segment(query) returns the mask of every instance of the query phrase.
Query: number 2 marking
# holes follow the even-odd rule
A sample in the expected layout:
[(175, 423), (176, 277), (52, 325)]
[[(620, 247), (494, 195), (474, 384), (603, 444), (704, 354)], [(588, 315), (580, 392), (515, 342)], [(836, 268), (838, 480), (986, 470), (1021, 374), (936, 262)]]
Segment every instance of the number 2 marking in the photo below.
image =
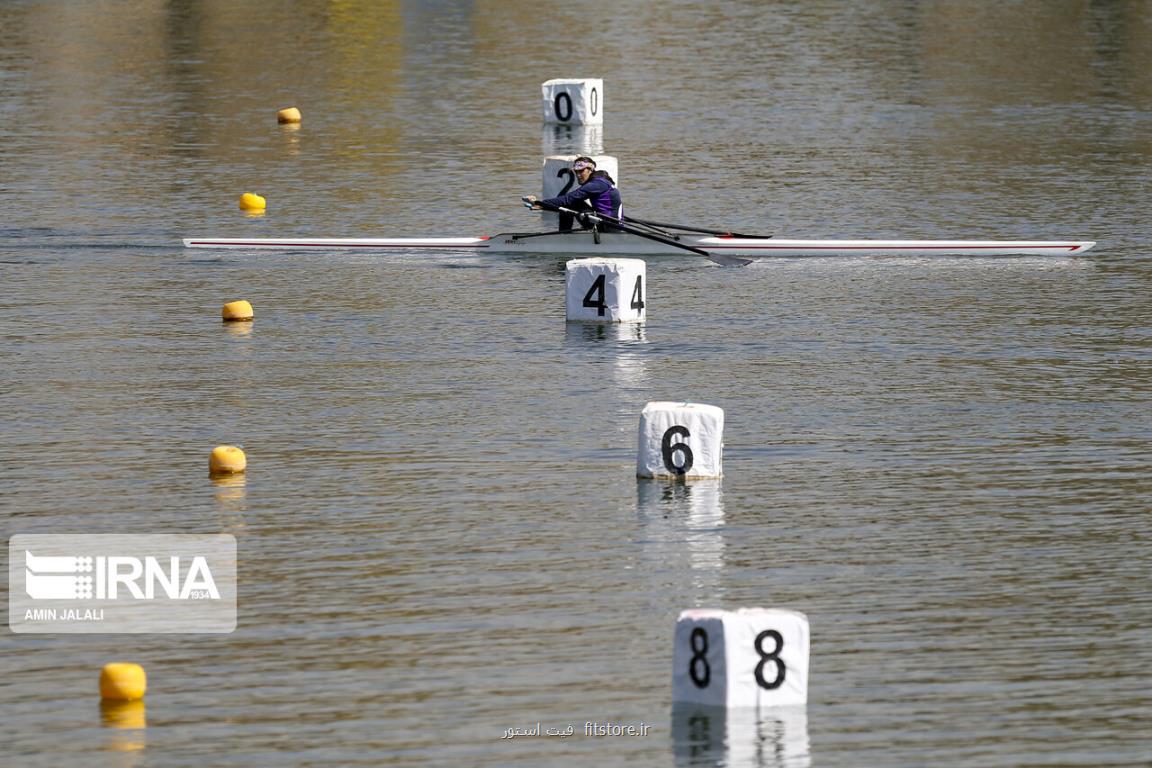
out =
[(560, 191), (557, 196), (564, 195), (571, 189), (575, 182), (575, 176), (572, 170), (567, 167), (563, 167), (556, 174), (557, 178), (566, 178), (566, 181), (563, 187)]

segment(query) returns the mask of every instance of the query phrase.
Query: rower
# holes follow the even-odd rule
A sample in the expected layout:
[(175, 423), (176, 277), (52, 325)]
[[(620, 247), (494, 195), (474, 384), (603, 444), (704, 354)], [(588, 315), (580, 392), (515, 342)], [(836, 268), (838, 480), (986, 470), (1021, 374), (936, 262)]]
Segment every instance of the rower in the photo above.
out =
[[(525, 201), (531, 203), (534, 210), (562, 207), (582, 211), (587, 208), (590, 213), (596, 213), (618, 219), (622, 217), (622, 203), (620, 194), (611, 176), (605, 171), (597, 170), (595, 161), (586, 155), (574, 159), (572, 170), (580, 186), (565, 194), (540, 201), (534, 196), (525, 196)], [(569, 231), (573, 228), (574, 218), (571, 214), (561, 213), (559, 221), (559, 231)]]

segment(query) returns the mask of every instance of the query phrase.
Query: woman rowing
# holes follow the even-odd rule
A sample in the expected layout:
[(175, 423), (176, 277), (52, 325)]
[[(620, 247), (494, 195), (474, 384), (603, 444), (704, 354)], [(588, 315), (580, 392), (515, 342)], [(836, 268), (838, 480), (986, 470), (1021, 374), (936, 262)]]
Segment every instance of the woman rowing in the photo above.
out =
[[(562, 207), (581, 212), (585, 211), (619, 219), (622, 214), (622, 200), (614, 181), (606, 171), (597, 170), (595, 160), (586, 156), (580, 156), (573, 161), (572, 170), (579, 184), (577, 188), (565, 194), (539, 201), (534, 195), (523, 198), (536, 210)], [(573, 215), (561, 213), (559, 227), (560, 231), (569, 231), (573, 227)], [(609, 225), (600, 229), (610, 229)]]

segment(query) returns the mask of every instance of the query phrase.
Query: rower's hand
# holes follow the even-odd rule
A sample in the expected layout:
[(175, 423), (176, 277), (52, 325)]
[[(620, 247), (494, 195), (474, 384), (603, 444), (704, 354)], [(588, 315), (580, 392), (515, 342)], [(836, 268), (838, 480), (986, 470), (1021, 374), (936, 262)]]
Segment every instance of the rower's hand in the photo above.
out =
[(522, 199), (526, 206), (534, 210), (542, 210), (542, 208), (539, 204), (537, 197), (533, 195), (529, 195), (522, 197)]

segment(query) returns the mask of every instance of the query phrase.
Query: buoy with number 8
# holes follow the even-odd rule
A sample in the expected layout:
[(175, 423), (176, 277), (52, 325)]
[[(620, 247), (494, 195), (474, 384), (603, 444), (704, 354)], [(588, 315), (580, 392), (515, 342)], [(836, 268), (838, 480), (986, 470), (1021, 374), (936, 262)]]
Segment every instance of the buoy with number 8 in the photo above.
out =
[(692, 609), (681, 612), (676, 623), (673, 659), (673, 701), (720, 707), (764, 707), (807, 704), (809, 656), (809, 626), (807, 617), (801, 612), (778, 609), (742, 608), (734, 611), (711, 609)]
[(718, 478), (722, 476), (722, 461), (724, 410), (716, 406), (695, 403), (658, 401), (648, 403), (641, 412), (638, 433), (637, 476), (643, 478), (689, 479), (699, 478)]
[(608, 258), (589, 258), (568, 261), (566, 265), (566, 318), (568, 322), (614, 323), (619, 322), (643, 322), (646, 317), (646, 263), (640, 259)]

